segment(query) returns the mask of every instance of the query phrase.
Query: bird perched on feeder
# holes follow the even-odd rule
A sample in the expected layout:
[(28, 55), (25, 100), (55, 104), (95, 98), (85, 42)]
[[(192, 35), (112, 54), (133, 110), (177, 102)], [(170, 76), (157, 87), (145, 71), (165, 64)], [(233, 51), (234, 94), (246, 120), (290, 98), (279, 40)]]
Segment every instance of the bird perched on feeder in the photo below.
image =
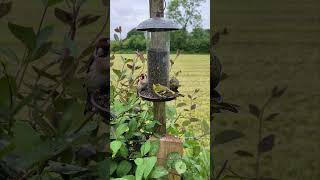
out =
[(167, 87), (160, 84), (153, 84), (153, 89), (154, 93), (161, 97), (165, 98), (168, 97), (174, 96), (177, 94), (174, 91), (170, 90), (171, 89)]
[(169, 82), (170, 86), (169, 85), (170, 89), (171, 90), (178, 93), (179, 92), (178, 89), (180, 86), (179, 80), (175, 77), (172, 77)]
[(142, 91), (146, 90), (148, 83), (148, 78), (146, 74), (144, 72), (142, 75), (141, 73), (138, 79), (137, 87), (138, 93)]
[(179, 87), (181, 86), (179, 80), (174, 76), (170, 79), (169, 84), (170, 91), (171, 89), (174, 93), (175, 91), (175, 94), (179, 96), (184, 97), (184, 95), (180, 94), (178, 90)]
[(109, 90), (109, 54), (110, 40), (107, 38), (101, 38), (97, 43), (94, 51), (92, 56), (91, 56), (89, 60), (89, 64), (87, 72), (87, 76), (86, 78), (85, 85), (87, 89), (87, 101), (86, 105), (85, 114), (92, 111), (94, 106), (92, 103), (92, 99), (94, 94), (98, 92), (101, 94), (107, 95)]

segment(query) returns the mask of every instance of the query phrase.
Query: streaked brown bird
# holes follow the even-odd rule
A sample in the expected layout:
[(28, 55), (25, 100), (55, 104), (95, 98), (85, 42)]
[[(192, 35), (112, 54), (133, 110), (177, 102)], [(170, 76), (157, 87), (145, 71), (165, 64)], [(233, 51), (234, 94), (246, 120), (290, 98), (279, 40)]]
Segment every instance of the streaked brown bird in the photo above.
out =
[[(110, 58), (109, 56), (110, 40), (107, 38), (102, 38), (97, 42), (93, 55), (89, 58), (89, 63), (85, 85), (87, 89), (87, 100), (86, 105), (85, 114), (88, 112), (92, 112), (94, 107), (98, 106), (99, 104), (96, 105), (92, 104), (92, 99), (97, 99), (92, 96), (106, 96), (106, 98), (109, 94), (109, 68), (110, 70), (109, 63)], [(101, 108), (105, 107), (106, 106), (102, 106)]]

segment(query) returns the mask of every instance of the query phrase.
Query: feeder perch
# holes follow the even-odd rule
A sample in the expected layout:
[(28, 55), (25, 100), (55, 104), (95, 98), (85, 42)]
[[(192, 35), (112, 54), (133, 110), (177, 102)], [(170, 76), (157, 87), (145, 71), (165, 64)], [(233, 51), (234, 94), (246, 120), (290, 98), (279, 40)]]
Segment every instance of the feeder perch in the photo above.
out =
[(153, 17), (144, 21), (137, 26), (137, 31), (145, 31), (146, 43), (147, 47), (148, 67), (148, 83), (147, 87), (144, 91), (138, 92), (139, 96), (143, 99), (150, 101), (157, 102), (162, 102), (174, 100), (178, 95), (174, 95), (167, 97), (161, 97), (154, 93), (153, 88), (153, 84), (160, 84), (164, 86), (169, 87), (169, 70), (170, 62), (169, 64), (170, 48), (170, 32), (174, 31), (179, 29), (178, 25), (172, 21), (161, 17)]

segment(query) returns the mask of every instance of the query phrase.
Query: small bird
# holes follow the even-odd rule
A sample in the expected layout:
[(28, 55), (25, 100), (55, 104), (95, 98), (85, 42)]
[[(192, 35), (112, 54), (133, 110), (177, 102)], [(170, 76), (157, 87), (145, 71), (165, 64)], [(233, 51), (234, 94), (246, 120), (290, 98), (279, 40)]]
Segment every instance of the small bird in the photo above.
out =
[(143, 91), (147, 89), (148, 82), (148, 78), (146, 74), (144, 72), (142, 75), (141, 73), (138, 79), (138, 83), (137, 87), (138, 93)]
[(178, 88), (181, 86), (179, 80), (174, 76), (170, 79), (169, 84), (170, 90), (171, 90), (178, 96), (184, 97), (184, 94), (183, 96), (180, 92), (179, 94)]
[(100, 94), (108, 94), (109, 88), (109, 52), (110, 42), (108, 38), (101, 38), (96, 45), (95, 51), (89, 60), (89, 66), (87, 71), (87, 75), (85, 83), (85, 85), (87, 89), (87, 101), (86, 105), (85, 114), (93, 110), (93, 105), (91, 102), (91, 100), (93, 96), (96, 92), (100, 92)]
[(175, 77), (172, 77), (169, 82), (170, 86), (169, 85), (170, 89), (171, 90), (178, 93), (179, 92), (178, 89), (180, 86), (179, 80)]
[(154, 93), (161, 97), (165, 98), (168, 97), (174, 96), (177, 94), (174, 91), (170, 90), (171, 89), (167, 87), (160, 84), (153, 84), (153, 89)]

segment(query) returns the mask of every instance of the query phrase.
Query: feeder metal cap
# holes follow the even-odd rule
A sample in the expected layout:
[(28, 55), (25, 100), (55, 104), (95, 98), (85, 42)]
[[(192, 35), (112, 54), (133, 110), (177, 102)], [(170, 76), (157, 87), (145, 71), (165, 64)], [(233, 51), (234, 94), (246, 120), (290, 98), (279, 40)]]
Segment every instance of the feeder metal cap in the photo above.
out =
[(148, 19), (142, 22), (138, 25), (136, 29), (139, 31), (160, 32), (163, 31), (173, 31), (178, 30), (180, 29), (178, 25), (174, 22), (170, 20), (160, 17), (154, 17), (149, 19)]

